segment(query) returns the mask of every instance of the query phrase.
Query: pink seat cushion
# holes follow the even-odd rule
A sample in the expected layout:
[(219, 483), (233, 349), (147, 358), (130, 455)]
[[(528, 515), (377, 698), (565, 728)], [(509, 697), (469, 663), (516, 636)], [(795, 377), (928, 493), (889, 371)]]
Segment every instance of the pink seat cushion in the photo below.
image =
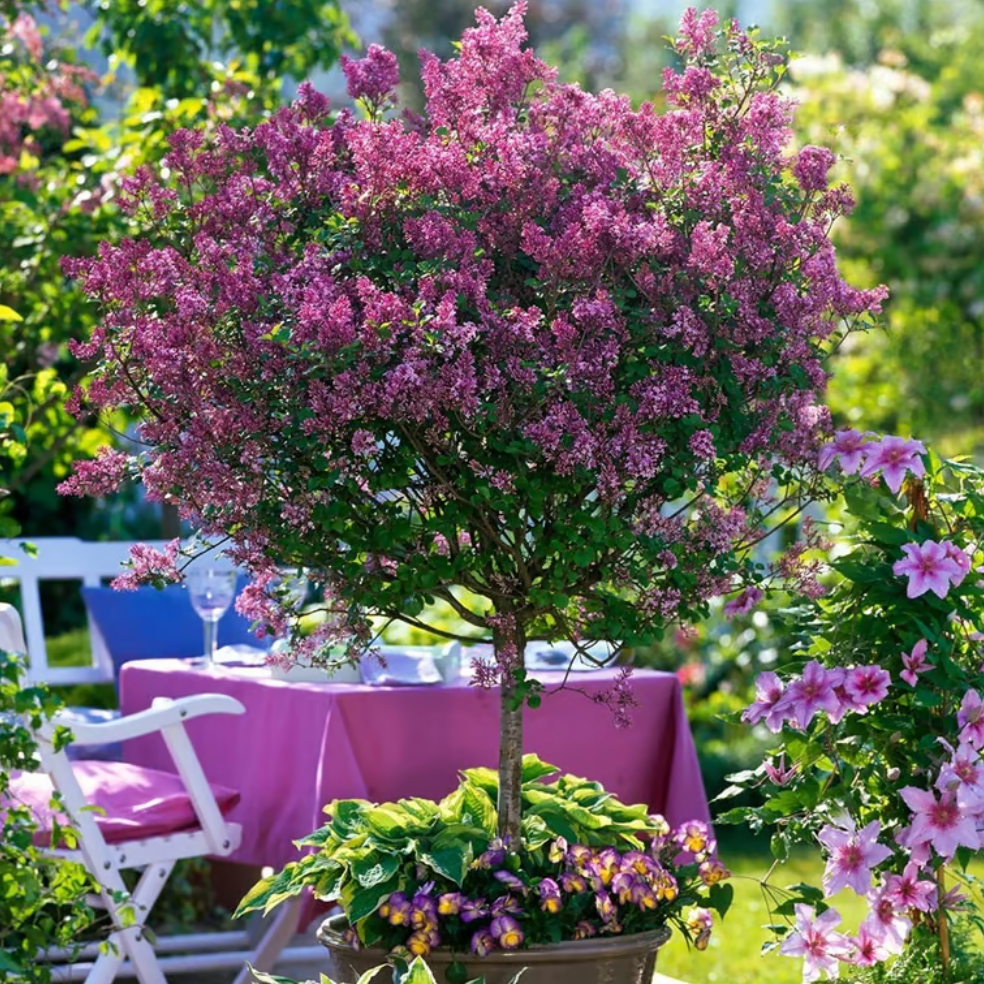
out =
[[(127, 763), (83, 760), (73, 762), (73, 770), (88, 804), (99, 808), (92, 815), (106, 841), (112, 843), (149, 838), (198, 827), (199, 823), (190, 799), (179, 776)], [(64, 816), (50, 806), (53, 788), (50, 778), (44, 773), (22, 773), (12, 778), (9, 796), (13, 802), (28, 806), (40, 825), (35, 843), (49, 845), (53, 817), (64, 823)], [(237, 791), (218, 785), (210, 785), (219, 808), (224, 815), (238, 803), (240, 795)]]

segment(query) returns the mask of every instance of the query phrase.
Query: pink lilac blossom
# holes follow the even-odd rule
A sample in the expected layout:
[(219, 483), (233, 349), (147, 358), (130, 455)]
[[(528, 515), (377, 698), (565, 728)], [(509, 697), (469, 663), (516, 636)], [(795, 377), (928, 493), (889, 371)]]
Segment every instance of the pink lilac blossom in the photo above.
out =
[(914, 599), (930, 590), (941, 599), (945, 597), (953, 584), (959, 584), (966, 573), (961, 566), (951, 555), (946, 542), (940, 543), (927, 539), (921, 544), (909, 543), (903, 545), (902, 551), (905, 556), (894, 564), (892, 570), (895, 575), (908, 577), (907, 598)]
[[(144, 168), (125, 183), (125, 208), (146, 219), (142, 237), (103, 244), (94, 258), (64, 262), (105, 315), (73, 353), (97, 368), (72, 405), (86, 414), (140, 408), (147, 454), (133, 464), (150, 496), (181, 503), (182, 518), (212, 536), (230, 536), (237, 563), (254, 570), (274, 557), (316, 570), (357, 633), (365, 633), (368, 611), (468, 580), (497, 599), (496, 610), (525, 610), (531, 584), (551, 584), (544, 597), (579, 633), (613, 631), (628, 616), (635, 636), (694, 615), (729, 588), (728, 573), (753, 532), (745, 506), (714, 493), (747, 466), (813, 468), (830, 420), (819, 397), (826, 383), (826, 341), (841, 327), (878, 310), (886, 292), (850, 288), (837, 271), (829, 226), (851, 207), (847, 195), (815, 195), (827, 158), (820, 150), (790, 157), (792, 105), (769, 84), (775, 57), (730, 22), (717, 32), (713, 14), (687, 14), (679, 47), (682, 69), (672, 72), (660, 107), (565, 84), (527, 46), (521, 3), (500, 19), (480, 10), (453, 58), (422, 57), (425, 105), (420, 115), (387, 114), (398, 79), (395, 57), (380, 47), (343, 66), (351, 94), (369, 104), (366, 118), (327, 112), (327, 100), (309, 86), (254, 128), (174, 132), (163, 169)], [(634, 539), (627, 548), (592, 547), (585, 533), (601, 508)], [(684, 476), (674, 496), (701, 495), (700, 518), (664, 515), (669, 477)], [(583, 556), (586, 576), (570, 594), (556, 583), (553, 558)], [(815, 568), (791, 562), (786, 570), (814, 595), (821, 590)], [(455, 555), (451, 522), (475, 531), (475, 549)], [(735, 51), (745, 61), (739, 93), (722, 83)], [(98, 491), (105, 476), (82, 469), (70, 491)], [(708, 287), (735, 303), (704, 306)], [(516, 664), (508, 645), (500, 662)]]
[(827, 148), (808, 145), (800, 149), (794, 168), (794, 174), (805, 192), (813, 192), (827, 190), (827, 176), (836, 159), (834, 153)]
[(796, 903), (794, 929), (781, 944), (780, 951), (784, 955), (803, 958), (804, 962), (802, 981), (806, 984), (818, 980), (822, 971), (830, 978), (837, 978), (839, 971), (839, 961), (848, 958), (852, 952), (849, 940), (834, 929), (842, 920), (836, 909), (829, 908), (819, 916), (815, 916), (814, 907)]
[(905, 832), (904, 845), (911, 849), (927, 845), (947, 861), (951, 860), (960, 845), (977, 851), (982, 845), (973, 815), (959, 806), (954, 791), (947, 789), (937, 798), (933, 791), (907, 786), (900, 790), (900, 795), (912, 812), (911, 825)]
[(859, 831), (850, 817), (844, 817), (840, 821), (825, 826), (818, 834), (818, 839), (829, 853), (823, 878), (824, 895), (828, 898), (836, 894), (845, 887), (850, 887), (859, 895), (864, 896), (870, 891), (872, 879), (871, 869), (891, 857), (893, 851), (878, 842), (880, 823), (874, 820)]
[(903, 654), (902, 659), (905, 669), (899, 674), (901, 679), (914, 688), (917, 684), (919, 675), (930, 671), (933, 666), (926, 661), (926, 654), (928, 647), (927, 639), (920, 639), (913, 647), (909, 654)]
[(378, 44), (370, 44), (365, 57), (355, 60), (344, 54), (341, 58), (342, 69), (346, 79), (348, 93), (354, 99), (363, 99), (372, 104), (381, 104), (391, 95), (399, 83), (399, 69), (396, 56)]
[(865, 459), (860, 469), (861, 476), (866, 477), (880, 473), (891, 491), (897, 494), (900, 490), (906, 474), (911, 474), (917, 478), (925, 476), (925, 467), (921, 456), (927, 453), (925, 446), (920, 441), (893, 436), (887, 436), (865, 447)]
[(176, 566), (180, 551), (180, 539), (174, 539), (167, 544), (163, 551), (142, 543), (135, 544), (130, 550), (129, 569), (114, 579), (111, 585), (115, 590), (135, 590), (138, 586), (151, 583), (159, 585), (180, 582), (181, 575)]

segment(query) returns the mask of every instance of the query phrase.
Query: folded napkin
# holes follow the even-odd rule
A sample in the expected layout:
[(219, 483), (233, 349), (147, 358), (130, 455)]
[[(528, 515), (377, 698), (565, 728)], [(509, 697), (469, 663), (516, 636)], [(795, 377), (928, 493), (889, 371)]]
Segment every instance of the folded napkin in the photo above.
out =
[(374, 685), (433, 685), (443, 683), (443, 678), (431, 653), (416, 653), (408, 651), (390, 650), (382, 650), (381, 659), (369, 655), (363, 659), (361, 666), (363, 683)]

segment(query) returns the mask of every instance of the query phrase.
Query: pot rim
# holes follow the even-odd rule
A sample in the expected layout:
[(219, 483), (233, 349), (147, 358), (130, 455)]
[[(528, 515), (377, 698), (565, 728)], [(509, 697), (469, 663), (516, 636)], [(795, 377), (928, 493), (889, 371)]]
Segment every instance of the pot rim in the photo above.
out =
[[(517, 964), (555, 963), (561, 958), (574, 955), (572, 951), (576, 951), (578, 957), (611, 957), (655, 950), (666, 944), (672, 935), (671, 927), (665, 925), (640, 933), (564, 941), (554, 944), (544, 944), (513, 951), (497, 950), (482, 958), (470, 953), (453, 953), (444, 947), (435, 950), (430, 958), (438, 963), (449, 962), (459, 958), (478, 961), (482, 963)], [(344, 914), (335, 914), (324, 920), (317, 932), (317, 939), (323, 946), (363, 954), (379, 954), (379, 963), (387, 963), (390, 953), (380, 948), (370, 947), (357, 951), (343, 938), (342, 933), (349, 924)]]

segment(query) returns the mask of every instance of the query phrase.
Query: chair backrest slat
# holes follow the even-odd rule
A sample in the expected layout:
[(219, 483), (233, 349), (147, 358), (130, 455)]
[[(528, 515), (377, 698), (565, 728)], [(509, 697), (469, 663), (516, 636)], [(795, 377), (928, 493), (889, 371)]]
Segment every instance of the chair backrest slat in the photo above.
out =
[[(29, 538), (36, 550), (36, 556), (30, 556), (22, 549), (20, 540), (0, 540), (0, 557), (8, 558), (11, 563), (0, 568), (0, 580), (14, 579), (19, 583), (29, 664), (28, 677), (31, 681), (64, 684), (88, 682), (110, 682), (113, 678), (113, 667), (99, 634), (90, 621), (91, 654), (88, 666), (50, 667), (45, 642), (44, 617), (40, 594), (40, 583), (45, 580), (74, 580), (89, 586), (98, 586), (104, 579), (119, 576), (133, 544), (129, 542), (90, 542), (68, 537), (35, 538)], [(152, 541), (151, 545), (161, 549), (164, 545), (163, 541)]]

